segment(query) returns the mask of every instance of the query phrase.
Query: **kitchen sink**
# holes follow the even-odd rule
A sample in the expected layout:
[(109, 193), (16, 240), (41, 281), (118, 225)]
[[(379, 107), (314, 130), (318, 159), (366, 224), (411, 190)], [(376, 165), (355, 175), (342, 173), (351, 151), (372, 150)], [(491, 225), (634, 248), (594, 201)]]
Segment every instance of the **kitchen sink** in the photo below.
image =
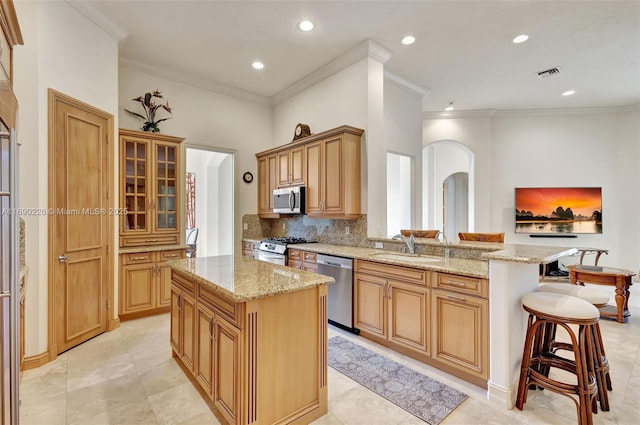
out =
[(405, 254), (383, 253), (379, 253), (377, 254), (372, 254), (371, 258), (375, 259), (386, 260), (400, 261), (410, 263), (430, 263), (442, 261), (442, 258), (438, 257), (434, 257), (415, 255)]

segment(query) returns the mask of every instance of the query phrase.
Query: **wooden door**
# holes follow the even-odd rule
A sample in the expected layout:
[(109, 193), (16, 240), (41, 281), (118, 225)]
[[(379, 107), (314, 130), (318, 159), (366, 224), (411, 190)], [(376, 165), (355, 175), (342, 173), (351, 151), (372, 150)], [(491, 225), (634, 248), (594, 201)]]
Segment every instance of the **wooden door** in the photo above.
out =
[(343, 178), (344, 170), (342, 146), (342, 137), (338, 137), (324, 141), (324, 179), (323, 196), (324, 200), (323, 209), (324, 214), (339, 214), (344, 212), (344, 194), (345, 188)]
[(213, 367), (213, 355), (214, 351), (213, 346), (213, 323), (214, 317), (213, 312), (199, 303), (197, 307), (197, 352), (195, 368), (195, 376), (201, 386), (209, 397), (213, 399), (212, 387)]
[(213, 387), (214, 404), (231, 425), (237, 423), (237, 418), (239, 406), (240, 390), (240, 331), (223, 319), (217, 316), (214, 327), (214, 360)]
[(157, 305), (158, 307), (169, 306), (171, 303), (171, 267), (164, 262), (157, 265), (158, 271), (158, 294)]
[(181, 290), (173, 285), (171, 287), (170, 329), (170, 344), (177, 357), (180, 358), (182, 353), (181, 340)]
[(195, 299), (190, 295), (183, 292), (180, 301), (181, 305), (180, 314), (180, 330), (182, 354), (182, 360), (186, 367), (193, 373), (194, 369), (195, 339), (195, 324), (196, 314)]
[(113, 204), (109, 197), (112, 163), (110, 142), (113, 138), (113, 119), (111, 115), (50, 89), (49, 94), (49, 258), (49, 324), (50, 355), (54, 358), (58, 354), (108, 330), (109, 305), (112, 305), (113, 279), (111, 272), (113, 261), (109, 248), (113, 230), (112, 226), (113, 216), (108, 213)]
[(455, 367), (472, 373), (483, 378), (487, 377), (488, 359), (488, 300), (436, 290), (432, 292), (433, 312), (433, 345), (434, 357)]
[(306, 173), (306, 213), (310, 215), (322, 213), (322, 197), (323, 185), (322, 180), (323, 176), (322, 157), (322, 141), (304, 145), (307, 162)]
[(424, 353), (429, 354), (429, 334), (428, 325), (430, 305), (429, 304), (429, 290), (425, 287), (394, 281), (389, 281), (389, 340)]
[(151, 309), (156, 307), (155, 297), (156, 267), (155, 263), (146, 263), (148, 264), (131, 265), (123, 266), (122, 276), (123, 280), (121, 287), (122, 293), (120, 297), (121, 304), (120, 309), (120, 314), (126, 314), (138, 311)]
[(355, 281), (354, 306), (355, 304), (354, 319), (354, 326), (362, 331), (374, 334), (379, 336), (386, 337), (387, 333), (387, 301), (386, 297), (387, 283), (386, 279), (359, 273), (354, 274)]

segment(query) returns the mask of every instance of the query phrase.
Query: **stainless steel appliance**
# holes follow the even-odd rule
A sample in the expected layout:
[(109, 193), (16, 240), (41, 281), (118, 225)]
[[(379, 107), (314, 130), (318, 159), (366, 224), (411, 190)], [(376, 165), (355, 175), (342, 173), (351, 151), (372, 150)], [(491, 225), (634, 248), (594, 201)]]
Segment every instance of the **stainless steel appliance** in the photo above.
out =
[(287, 265), (287, 245), (293, 244), (310, 243), (315, 241), (309, 241), (303, 238), (289, 237), (285, 237), (281, 238), (272, 238), (261, 241), (258, 251), (258, 260), (283, 265)]
[(317, 254), (317, 273), (335, 278), (335, 283), (329, 285), (327, 305), (328, 311), (328, 318), (330, 323), (337, 326), (355, 333), (359, 333), (359, 331), (353, 327), (353, 277), (352, 273), (353, 265), (353, 260), (349, 258), (338, 257), (321, 254)]
[(294, 187), (290, 187), (274, 189), (273, 194), (273, 213), (296, 214), (300, 213), (304, 215), (305, 209), (305, 186), (296, 186)]
[(7, 114), (7, 105), (15, 105), (15, 97), (13, 103), (6, 103), (7, 96), (13, 96), (12, 92), (3, 87), (0, 94), (0, 205), (2, 212), (0, 219), (0, 234), (1, 238), (0, 251), (0, 353), (1, 360), (0, 377), (0, 423), (4, 425), (15, 424), (19, 423), (19, 395), (18, 391), (19, 377), (19, 294), (18, 281), (19, 277), (18, 242), (17, 187), (17, 167), (18, 163), (16, 133), (10, 117), (15, 116), (15, 112)]

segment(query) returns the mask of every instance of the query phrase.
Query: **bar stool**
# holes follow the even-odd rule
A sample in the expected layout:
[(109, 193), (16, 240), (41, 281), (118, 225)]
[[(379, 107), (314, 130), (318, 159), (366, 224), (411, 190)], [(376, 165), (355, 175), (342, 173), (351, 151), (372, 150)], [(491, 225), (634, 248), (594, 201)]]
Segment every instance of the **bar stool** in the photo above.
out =
[[(522, 411), (530, 387), (535, 385), (569, 397), (576, 405), (579, 425), (593, 425), (592, 413), (597, 412), (596, 395), (596, 380), (594, 375), (593, 354), (593, 333), (590, 328), (599, 321), (599, 313), (596, 307), (586, 301), (572, 296), (540, 292), (525, 294), (521, 300), (523, 308), (529, 315), (516, 402), (516, 407)], [(573, 361), (558, 356), (550, 349), (546, 349), (540, 341), (549, 339), (548, 331), (554, 326), (564, 328), (571, 340), (570, 349), (574, 355)], [(577, 384), (564, 382), (549, 377), (549, 368), (557, 368), (576, 375)], [(577, 336), (568, 325), (578, 325)]]
[[(612, 385), (610, 375), (610, 369), (604, 348), (599, 323), (589, 327), (593, 333), (592, 335), (595, 371), (600, 406), (603, 411), (610, 411), (607, 390), (612, 391)], [(540, 284), (537, 291), (573, 296), (589, 302), (597, 308), (603, 308), (608, 302), (610, 297), (608, 293), (597, 288), (569, 284), (557, 283)], [(558, 349), (568, 349), (562, 346), (564, 345), (553, 341), (552, 348)], [(555, 339), (555, 327), (552, 332), (551, 339)], [(568, 351), (572, 350), (569, 346)]]

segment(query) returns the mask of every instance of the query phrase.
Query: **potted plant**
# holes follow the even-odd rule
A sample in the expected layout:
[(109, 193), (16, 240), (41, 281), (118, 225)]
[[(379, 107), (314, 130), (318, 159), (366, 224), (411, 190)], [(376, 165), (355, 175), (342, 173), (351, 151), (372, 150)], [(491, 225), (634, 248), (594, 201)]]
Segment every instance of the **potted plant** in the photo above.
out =
[(144, 110), (144, 115), (125, 109), (125, 111), (144, 120), (142, 128), (143, 131), (152, 132), (159, 132), (160, 130), (158, 124), (171, 118), (166, 118), (156, 119), (157, 110), (162, 108), (169, 113), (173, 112), (167, 101), (163, 104), (154, 102), (154, 98), (164, 99), (160, 92), (157, 88), (155, 91), (145, 93), (145, 95), (132, 99), (133, 100), (139, 102), (142, 106)]

